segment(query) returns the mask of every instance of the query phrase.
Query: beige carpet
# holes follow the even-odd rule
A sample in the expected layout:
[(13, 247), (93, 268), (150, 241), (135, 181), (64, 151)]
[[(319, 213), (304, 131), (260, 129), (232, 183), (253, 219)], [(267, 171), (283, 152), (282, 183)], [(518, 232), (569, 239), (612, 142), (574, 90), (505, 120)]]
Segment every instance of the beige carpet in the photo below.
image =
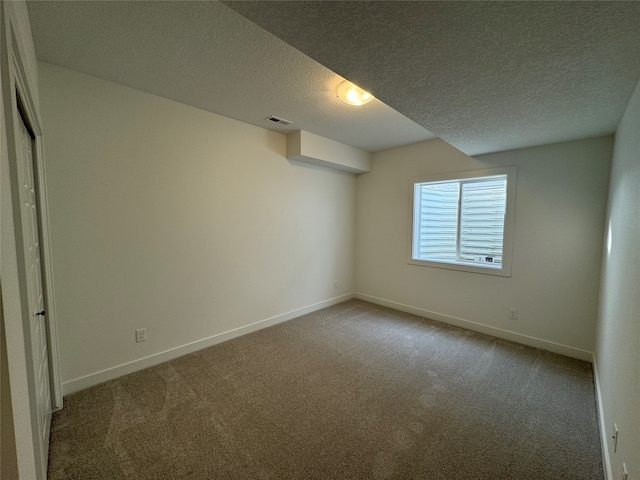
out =
[(591, 365), (582, 362), (358, 301), (352, 300), (66, 397), (64, 409), (53, 417), (49, 474), (51, 480), (72, 479), (453, 479), (591, 480), (603, 478)]

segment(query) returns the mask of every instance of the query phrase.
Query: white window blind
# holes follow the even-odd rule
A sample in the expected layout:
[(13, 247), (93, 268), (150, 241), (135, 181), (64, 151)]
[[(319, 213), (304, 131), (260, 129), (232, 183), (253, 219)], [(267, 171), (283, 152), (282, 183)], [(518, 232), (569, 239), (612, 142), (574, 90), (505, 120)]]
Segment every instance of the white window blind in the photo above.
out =
[(495, 176), (435, 182), (415, 183), (414, 188), (414, 210), (413, 259), (440, 262), (472, 264), (492, 268), (501, 268), (507, 193), (507, 175), (495, 175)]
[(458, 210), (459, 190), (459, 183), (449, 183), (423, 184), (419, 186), (420, 205), (418, 250), (417, 254), (418, 258), (430, 258), (440, 260), (455, 260), (457, 255)]
[(504, 224), (506, 205), (506, 178), (488, 181), (478, 181), (462, 183), (461, 201), (460, 240), (459, 260), (467, 262), (474, 262), (502, 264), (502, 256)]

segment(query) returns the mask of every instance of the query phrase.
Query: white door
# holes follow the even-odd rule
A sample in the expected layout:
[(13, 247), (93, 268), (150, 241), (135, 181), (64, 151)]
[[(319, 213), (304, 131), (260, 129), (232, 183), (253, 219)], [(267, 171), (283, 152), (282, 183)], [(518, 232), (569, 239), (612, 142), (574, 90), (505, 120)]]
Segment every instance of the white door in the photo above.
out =
[(33, 147), (34, 143), (33, 138), (23, 119), (19, 116), (21, 121), (17, 122), (21, 141), (18, 145), (17, 157), (20, 192), (21, 213), (23, 228), (25, 263), (28, 284), (27, 288), (30, 319), (31, 354), (33, 358), (33, 369), (36, 391), (38, 440), (40, 445), (39, 454), (43, 472), (47, 472), (48, 448), (52, 408), (49, 371), (48, 338), (46, 315), (44, 308), (44, 297), (41, 262), (40, 240), (38, 227), (39, 221), (37, 203), (37, 195), (34, 171)]

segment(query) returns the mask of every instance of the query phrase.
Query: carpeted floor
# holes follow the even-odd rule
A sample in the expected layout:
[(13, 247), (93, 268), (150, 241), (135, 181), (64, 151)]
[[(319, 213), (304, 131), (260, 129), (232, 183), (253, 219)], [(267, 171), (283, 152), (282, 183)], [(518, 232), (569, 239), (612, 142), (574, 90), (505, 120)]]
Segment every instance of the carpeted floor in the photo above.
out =
[(135, 479), (457, 479), (580, 480), (603, 479), (591, 364), (358, 301), (352, 300), (65, 397), (65, 408), (54, 415), (51, 436), (49, 476), (50, 480)]

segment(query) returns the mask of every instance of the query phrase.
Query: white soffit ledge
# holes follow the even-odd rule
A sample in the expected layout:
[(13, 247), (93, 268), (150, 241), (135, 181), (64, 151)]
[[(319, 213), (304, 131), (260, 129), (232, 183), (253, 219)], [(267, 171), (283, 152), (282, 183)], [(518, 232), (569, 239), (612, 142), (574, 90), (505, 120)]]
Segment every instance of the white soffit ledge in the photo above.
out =
[(304, 162), (358, 174), (371, 172), (371, 156), (369, 152), (337, 142), (303, 130), (298, 130), (287, 135), (286, 150), (286, 158), (290, 160)]

